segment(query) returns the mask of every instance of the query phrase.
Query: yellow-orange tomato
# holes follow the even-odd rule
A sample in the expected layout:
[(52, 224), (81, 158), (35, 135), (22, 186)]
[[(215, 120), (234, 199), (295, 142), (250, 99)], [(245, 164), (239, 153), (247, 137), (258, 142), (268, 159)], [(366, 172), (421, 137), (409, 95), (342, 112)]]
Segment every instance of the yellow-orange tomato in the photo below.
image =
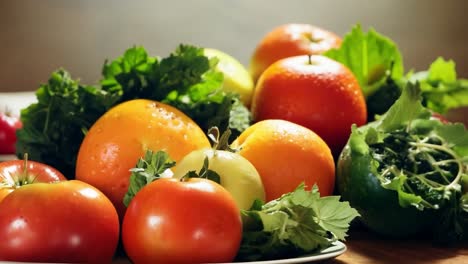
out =
[(279, 197), (283, 194), (293, 191), (299, 184), (304, 183), (309, 190), (316, 183), (322, 196), (333, 194), (335, 175), (335, 165), (333, 157), (328, 146), (319, 136), (309, 129), (300, 125), (284, 120), (275, 120), (271, 119), (258, 122), (246, 129), (233, 143), (233, 147), (240, 148), (239, 154), (251, 162), (257, 170), (260, 175), (265, 189), (266, 197), (266, 202)]
[(76, 173), (76, 179), (90, 183), (102, 191), (114, 204), (122, 219), (125, 209), (122, 200), (129, 187), (130, 169), (135, 166), (139, 158), (143, 156), (147, 148), (154, 151), (165, 150), (173, 160), (177, 161), (192, 151), (201, 148), (211, 147), (209, 141), (205, 134), (195, 122), (174, 107), (158, 102), (142, 99), (136, 99), (117, 105), (102, 116), (91, 128), (85, 137), (78, 153)]
[(352, 72), (342, 64), (321, 55), (315, 55), (311, 56), (303, 55), (280, 60), (270, 66), (261, 76), (256, 86), (251, 109), (255, 121), (270, 119), (284, 119), (304, 126), (314, 131), (327, 143), (336, 158), (346, 143), (351, 133), (351, 124), (364, 125), (367, 120), (367, 111), (365, 99), (358, 83)]

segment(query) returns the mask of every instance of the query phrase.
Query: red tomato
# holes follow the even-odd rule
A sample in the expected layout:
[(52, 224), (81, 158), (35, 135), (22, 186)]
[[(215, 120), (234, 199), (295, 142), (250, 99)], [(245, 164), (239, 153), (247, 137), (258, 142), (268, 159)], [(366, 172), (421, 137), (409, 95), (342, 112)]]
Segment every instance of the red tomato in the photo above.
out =
[(0, 260), (39, 262), (105, 263), (110, 263), (115, 252), (119, 237), (119, 221), (117, 213), (110, 200), (94, 187), (81, 181), (74, 180), (52, 183), (38, 183), (25, 185), (6, 196), (0, 204)]
[(242, 224), (239, 210), (233, 198), (221, 185), (206, 179), (193, 178), (187, 181), (179, 181), (175, 179), (159, 179), (140, 190), (130, 203), (125, 214), (122, 227), (122, 237), (125, 251), (133, 263), (197, 263), (220, 262), (231, 262), (236, 255), (239, 248), (242, 235)]
[(4, 112), (0, 112), (0, 154), (11, 154), (15, 153), (15, 146), (17, 138), (16, 137), (16, 130), (21, 128), (22, 124), (18, 117), (12, 115)]
[(15, 160), (0, 162), (0, 203), (5, 196), (23, 185), (40, 182), (47, 183), (66, 180), (64, 175), (54, 168), (45, 164), (33, 161)]

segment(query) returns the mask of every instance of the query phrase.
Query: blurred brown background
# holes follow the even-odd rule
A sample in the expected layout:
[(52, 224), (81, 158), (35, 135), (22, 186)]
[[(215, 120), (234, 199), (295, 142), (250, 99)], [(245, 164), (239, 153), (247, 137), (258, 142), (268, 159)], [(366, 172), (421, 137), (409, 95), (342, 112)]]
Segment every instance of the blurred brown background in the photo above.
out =
[(445, 1), (435, 0), (318, 0), (258, 1), (240, 0), (236, 1), (220, 0), (187, 1), (177, 0), (165, 1), (83, 0), (0, 0), (0, 92), (15, 91), (31, 91), (47, 80), (51, 72), (60, 67), (69, 70), (74, 78), (80, 78), (85, 84), (94, 84), (99, 80), (101, 68), (105, 59), (112, 59), (122, 54), (124, 50), (134, 45), (142, 45), (153, 55), (167, 56), (180, 43), (192, 44), (220, 49), (236, 57), (246, 66), (257, 42), (272, 28), (284, 23), (294, 22), (309, 23), (331, 30), (343, 36), (354, 24), (359, 23), (367, 30), (370, 26), (393, 39), (402, 51), (406, 69), (424, 70), (438, 55), (455, 60), (459, 76), (468, 77), (468, 1), (460, 0)]

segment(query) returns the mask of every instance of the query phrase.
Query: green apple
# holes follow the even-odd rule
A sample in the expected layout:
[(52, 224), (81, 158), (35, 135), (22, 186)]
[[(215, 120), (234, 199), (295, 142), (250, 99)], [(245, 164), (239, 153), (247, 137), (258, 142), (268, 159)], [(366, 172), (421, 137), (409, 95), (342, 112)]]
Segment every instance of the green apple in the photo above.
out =
[(226, 53), (216, 49), (209, 48), (205, 48), (204, 51), (205, 56), (209, 58), (214, 57), (218, 58), (219, 61), (216, 67), (216, 69), (224, 74), (224, 78), (223, 89), (228, 92), (234, 92), (238, 93), (243, 104), (247, 107), (249, 107), (252, 98), (254, 87), (253, 79), (245, 67), (236, 59), (230, 55)]
[(174, 169), (173, 177), (179, 179), (183, 178), (188, 172), (193, 171), (197, 172), (201, 171), (204, 166), (205, 159), (208, 159), (208, 170), (216, 172), (219, 176), (220, 184), (232, 195), (238, 206), (242, 210), (250, 209), (254, 201), (258, 199), (265, 201), (265, 190), (261, 178), (253, 165), (246, 159), (239, 154), (223, 150), (217, 150), (209, 148), (193, 151), (184, 157), (179, 161)]

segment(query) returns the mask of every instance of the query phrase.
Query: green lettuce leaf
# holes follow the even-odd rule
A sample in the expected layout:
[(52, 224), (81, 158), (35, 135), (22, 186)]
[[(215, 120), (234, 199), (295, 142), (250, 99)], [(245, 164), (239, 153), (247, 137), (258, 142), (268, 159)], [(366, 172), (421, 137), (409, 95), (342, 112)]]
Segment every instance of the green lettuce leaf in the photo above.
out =
[(440, 136), (446, 140), (447, 146), (452, 149), (461, 157), (465, 157), (466, 161), (464, 162), (468, 162), (468, 133), (464, 125), (460, 123), (454, 124), (448, 124), (441, 126), (436, 127), (436, 133)]
[(406, 126), (413, 120), (417, 118), (422, 116), (429, 117), (430, 113), (427, 109), (422, 106), (421, 101), (421, 92), (418, 83), (414, 83), (408, 82), (400, 97), (392, 106), (378, 121), (377, 129), (379, 129), (385, 132), (390, 132)]
[(436, 112), (443, 114), (451, 109), (466, 106), (468, 106), (468, 79), (457, 79), (456, 66), (454, 60), (445, 60), (441, 57), (438, 57), (430, 66), (428, 70), (419, 72), (413, 74), (409, 73), (407, 78), (412, 82), (418, 81), (421, 86), (423, 101), (422, 100), (423, 105)]
[(371, 29), (367, 32), (363, 32), (360, 25), (356, 25), (344, 38), (340, 48), (327, 51), (324, 55), (344, 64), (353, 72), (357, 79), (365, 96), (368, 97), (380, 88), (388, 77), (394, 80), (397, 80), (403, 77), (404, 69), (401, 55), (396, 44), (390, 39), (382, 35)]

